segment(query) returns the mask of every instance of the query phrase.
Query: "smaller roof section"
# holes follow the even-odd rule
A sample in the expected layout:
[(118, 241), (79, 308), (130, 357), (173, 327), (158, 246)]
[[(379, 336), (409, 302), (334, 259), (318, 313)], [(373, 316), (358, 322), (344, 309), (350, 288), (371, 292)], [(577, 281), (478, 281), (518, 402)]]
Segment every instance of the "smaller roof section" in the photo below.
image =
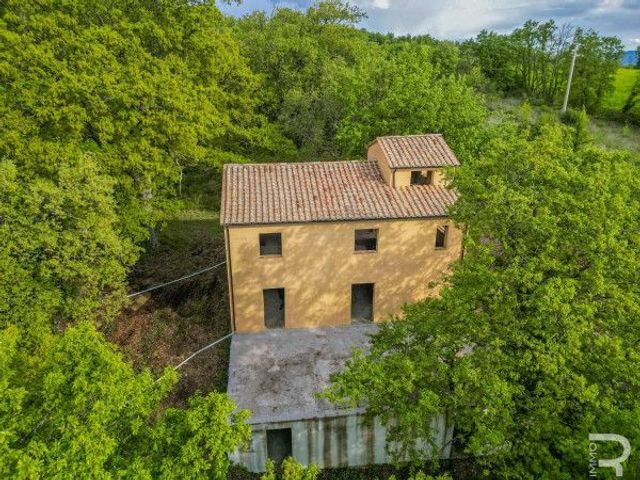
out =
[(391, 136), (378, 137), (372, 144), (377, 142), (380, 146), (387, 159), (389, 167), (393, 169), (400, 168), (429, 168), (438, 167), (459, 166), (460, 164), (457, 158), (445, 141), (442, 134), (423, 134), (421, 135)]

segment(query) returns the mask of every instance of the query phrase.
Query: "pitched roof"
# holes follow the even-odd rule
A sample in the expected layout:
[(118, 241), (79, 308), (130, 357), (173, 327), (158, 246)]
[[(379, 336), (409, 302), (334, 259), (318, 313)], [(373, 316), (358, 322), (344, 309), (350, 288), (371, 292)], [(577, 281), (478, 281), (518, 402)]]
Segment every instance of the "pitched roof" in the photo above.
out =
[(336, 161), (332, 162), (281, 163), (269, 164), (224, 164), (221, 218), (222, 225), (290, 223), (377, 219), (440, 217), (447, 215), (447, 208), (455, 202), (457, 195), (454, 191), (433, 185), (412, 186), (395, 189), (385, 183), (375, 161)]
[(421, 168), (455, 166), (459, 166), (460, 164), (454, 153), (447, 144), (441, 134), (423, 134), (425, 135), (392, 136), (378, 137), (374, 142), (378, 143), (387, 157), (390, 168)]

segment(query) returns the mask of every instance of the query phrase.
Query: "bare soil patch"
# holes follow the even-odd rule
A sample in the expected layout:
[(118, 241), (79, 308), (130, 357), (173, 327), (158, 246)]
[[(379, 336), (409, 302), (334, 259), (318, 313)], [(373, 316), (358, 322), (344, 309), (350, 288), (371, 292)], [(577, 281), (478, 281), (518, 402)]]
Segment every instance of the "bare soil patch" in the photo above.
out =
[[(133, 298), (109, 328), (107, 334), (110, 340), (116, 344), (137, 369), (148, 368), (159, 376), (166, 366), (176, 365), (200, 348), (229, 333), (229, 311), (226, 268), (223, 264), (216, 269), (178, 283)], [(175, 279), (215, 264), (224, 261), (224, 244), (217, 216), (214, 212), (200, 211), (186, 211), (160, 231), (156, 246), (149, 246), (130, 275), (129, 288), (132, 292)], [(213, 390), (226, 391), (229, 343), (224, 342), (196, 356), (180, 369), (181, 379), (167, 403), (174, 405), (183, 405), (189, 396), (197, 392), (204, 393)]]

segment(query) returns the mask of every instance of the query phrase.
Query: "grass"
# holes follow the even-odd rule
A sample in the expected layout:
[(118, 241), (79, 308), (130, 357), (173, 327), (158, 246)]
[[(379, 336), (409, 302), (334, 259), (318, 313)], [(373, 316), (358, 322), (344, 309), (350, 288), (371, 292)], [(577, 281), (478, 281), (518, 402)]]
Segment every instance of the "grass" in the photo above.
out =
[[(167, 365), (176, 365), (195, 351), (228, 333), (230, 325), (226, 268), (222, 266), (217, 269), (170, 286), (134, 298), (110, 327), (109, 337), (138, 369), (149, 368), (158, 376)], [(187, 172), (185, 177), (183, 209), (159, 231), (155, 245), (149, 244), (129, 277), (129, 291), (136, 291), (171, 280), (225, 260), (223, 234), (215, 199), (219, 198), (218, 174), (210, 169), (200, 172)], [(173, 405), (183, 405), (187, 398), (197, 392), (205, 393), (212, 390), (226, 391), (229, 342), (223, 342), (196, 357), (181, 368), (181, 378), (168, 402)]]
[[(590, 117), (589, 130), (594, 139), (594, 143), (598, 146), (610, 149), (620, 149), (629, 150), (637, 152), (640, 151), (640, 126), (634, 124), (613, 119), (594, 117)], [(509, 116), (514, 115), (518, 115), (518, 111), (524, 100), (511, 97), (497, 97), (489, 100), (488, 103), (491, 113), (489, 120), (492, 124), (497, 124)], [(559, 115), (558, 110), (549, 107), (531, 106), (533, 116), (538, 116), (543, 112), (554, 115)]]
[(622, 149), (640, 152), (640, 126), (628, 122), (622, 123), (618, 121), (600, 118), (590, 118), (589, 129), (594, 138), (595, 143), (600, 146), (611, 149)]
[(602, 109), (605, 111), (616, 112), (621, 112), (622, 108), (630, 95), (632, 88), (640, 74), (640, 69), (620, 68), (617, 71), (614, 84), (614, 90), (603, 99)]

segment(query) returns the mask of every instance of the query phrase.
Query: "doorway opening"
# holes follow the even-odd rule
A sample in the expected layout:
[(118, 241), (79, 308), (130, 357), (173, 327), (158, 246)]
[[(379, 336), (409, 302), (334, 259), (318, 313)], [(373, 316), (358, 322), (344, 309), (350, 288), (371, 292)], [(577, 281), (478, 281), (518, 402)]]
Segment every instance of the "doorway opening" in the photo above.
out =
[(286, 428), (282, 429), (277, 429), (267, 430), (267, 455), (277, 466), (286, 458), (292, 456), (292, 433), (291, 428)]
[(351, 294), (351, 324), (370, 323), (373, 321), (373, 307), (374, 287), (374, 283), (367, 283), (363, 284), (353, 284)]
[(264, 313), (264, 321), (266, 328), (272, 329), (273, 328), (284, 328), (285, 324), (285, 293), (284, 288), (278, 288), (274, 289), (263, 289)]

